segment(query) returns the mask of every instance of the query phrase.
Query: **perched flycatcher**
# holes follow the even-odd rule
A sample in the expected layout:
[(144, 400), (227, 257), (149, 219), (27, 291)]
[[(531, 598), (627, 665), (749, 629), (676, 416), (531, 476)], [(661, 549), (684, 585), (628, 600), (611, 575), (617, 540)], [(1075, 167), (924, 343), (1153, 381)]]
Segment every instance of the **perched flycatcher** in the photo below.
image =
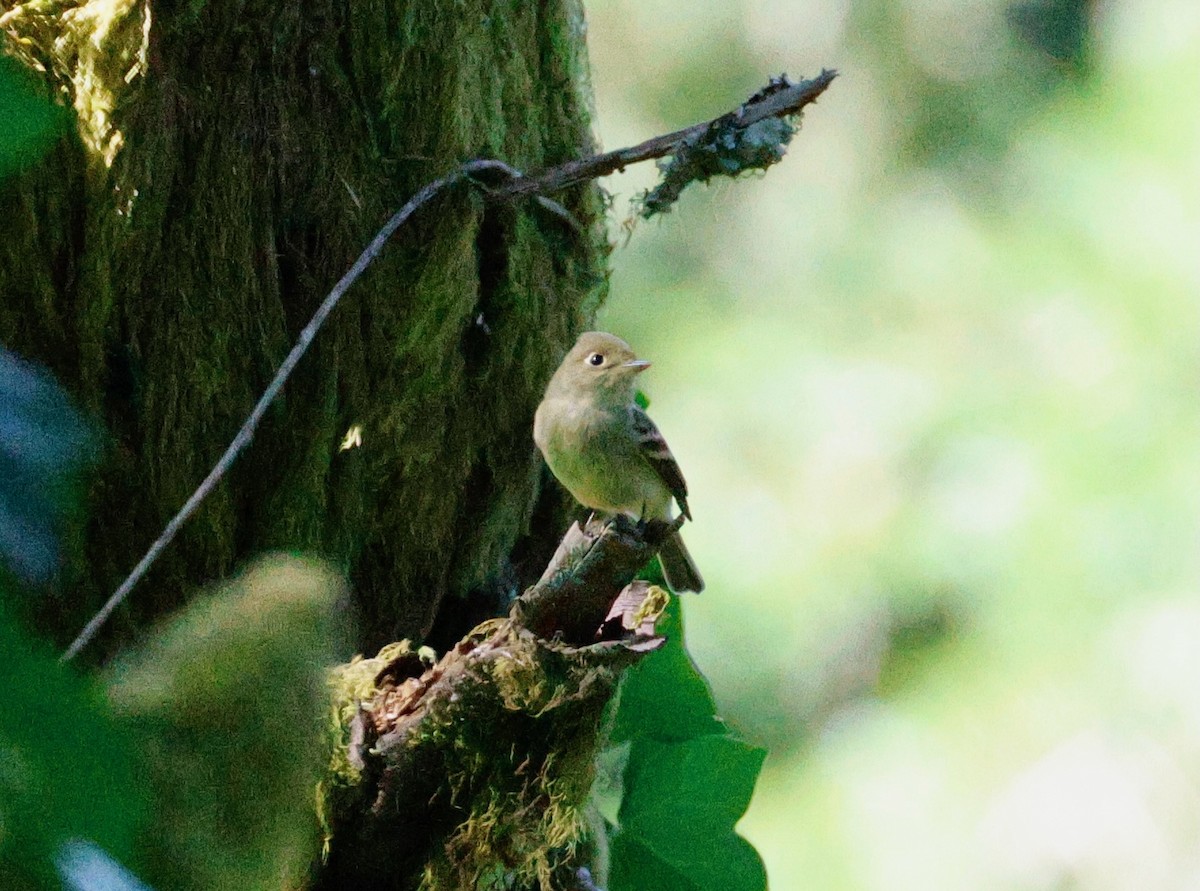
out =
[[(534, 439), (555, 476), (583, 506), (610, 514), (623, 513), (637, 518), (672, 521), (674, 500), (689, 520), (686, 482), (662, 434), (635, 401), (635, 377), (652, 364), (638, 358), (625, 341), (604, 332), (582, 333), (553, 376), (535, 416)], [(659, 555), (666, 581), (675, 591), (702, 591), (704, 582), (677, 531), (663, 543)]]

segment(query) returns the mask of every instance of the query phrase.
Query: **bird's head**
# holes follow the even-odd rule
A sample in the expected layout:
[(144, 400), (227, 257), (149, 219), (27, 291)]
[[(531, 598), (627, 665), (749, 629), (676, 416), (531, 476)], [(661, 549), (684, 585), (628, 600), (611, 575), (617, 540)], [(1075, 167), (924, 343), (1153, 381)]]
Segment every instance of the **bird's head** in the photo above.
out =
[(566, 389), (607, 394), (624, 401), (632, 400), (635, 377), (652, 365), (649, 361), (639, 359), (627, 343), (616, 336), (603, 332), (584, 332), (578, 339), (561, 364), (552, 383)]

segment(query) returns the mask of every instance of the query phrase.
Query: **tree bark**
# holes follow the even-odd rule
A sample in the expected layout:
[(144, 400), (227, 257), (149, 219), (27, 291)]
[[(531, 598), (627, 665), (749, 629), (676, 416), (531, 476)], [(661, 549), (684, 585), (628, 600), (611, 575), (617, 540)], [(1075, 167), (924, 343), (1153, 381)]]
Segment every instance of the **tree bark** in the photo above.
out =
[[(421, 185), (471, 157), (492, 156), (529, 171), (580, 157), (591, 151), (582, 9), (575, 0), (522, 3), (434, 0), (304, 0), (296, 3), (0, 2), (7, 50), (44, 73), (47, 89), (76, 110), (75, 124), (42, 164), (0, 184), (0, 342), (47, 365), (110, 435), (74, 558), (38, 621), (64, 644), (120, 581), (226, 445), (317, 304), (391, 212)], [(556, 195), (583, 230), (532, 202), (487, 205), (463, 188), (424, 208), (337, 309), (245, 455), (86, 654), (97, 659), (202, 584), (267, 548), (312, 551), (349, 567), (361, 616), (361, 648), (372, 651), (387, 640), (428, 635), (444, 603), (449, 641), (469, 627), (469, 597), (502, 599), (524, 587), (523, 552), (538, 572), (561, 527), (554, 497), (540, 508), (556, 518), (539, 539), (527, 539), (538, 500), (540, 466), (528, 435), (533, 411), (559, 356), (593, 316), (605, 287), (602, 203), (597, 187), (585, 183)], [(361, 427), (361, 446), (338, 450), (353, 425)]]

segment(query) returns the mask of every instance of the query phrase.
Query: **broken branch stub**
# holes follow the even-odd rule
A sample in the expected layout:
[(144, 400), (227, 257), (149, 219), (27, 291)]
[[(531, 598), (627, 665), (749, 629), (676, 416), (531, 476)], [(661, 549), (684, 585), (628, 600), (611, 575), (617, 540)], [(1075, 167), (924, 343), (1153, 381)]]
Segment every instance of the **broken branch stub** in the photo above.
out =
[[(327, 855), (314, 887), (437, 891), (472, 886), (498, 871), (513, 878), (514, 887), (553, 887), (552, 877), (575, 868), (574, 847), (588, 833), (583, 809), (592, 783), (594, 758), (603, 741), (602, 716), (624, 670), (664, 642), (652, 629), (667, 600), (662, 588), (631, 580), (655, 552), (670, 526), (664, 523), (645, 525), (621, 518), (604, 524), (572, 525), (542, 578), (515, 603), (509, 617), (483, 622), (433, 666), (423, 670), (409, 647), (394, 644), (374, 660), (359, 660), (341, 668), (341, 724), (330, 776), (322, 789)], [(371, 690), (354, 688), (371, 671)]]
[(594, 519), (583, 528), (576, 522), (567, 532), (539, 581), (514, 602), (509, 618), (543, 638), (557, 636), (564, 642), (581, 646), (596, 642), (602, 625), (609, 617), (610, 608), (637, 573), (654, 555), (673, 525), (654, 520), (643, 524), (621, 515), (602, 523)]

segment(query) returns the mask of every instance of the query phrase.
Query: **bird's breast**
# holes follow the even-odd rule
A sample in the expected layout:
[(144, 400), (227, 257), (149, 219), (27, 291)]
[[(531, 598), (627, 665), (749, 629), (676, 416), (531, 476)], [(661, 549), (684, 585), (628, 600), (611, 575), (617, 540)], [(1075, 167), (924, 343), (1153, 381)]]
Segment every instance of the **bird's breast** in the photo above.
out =
[(587, 507), (609, 513), (623, 513), (661, 517), (669, 510), (669, 493), (640, 452), (638, 444), (624, 420), (624, 415), (603, 411), (587, 405), (542, 403), (535, 418), (534, 438), (554, 475), (580, 503)]

